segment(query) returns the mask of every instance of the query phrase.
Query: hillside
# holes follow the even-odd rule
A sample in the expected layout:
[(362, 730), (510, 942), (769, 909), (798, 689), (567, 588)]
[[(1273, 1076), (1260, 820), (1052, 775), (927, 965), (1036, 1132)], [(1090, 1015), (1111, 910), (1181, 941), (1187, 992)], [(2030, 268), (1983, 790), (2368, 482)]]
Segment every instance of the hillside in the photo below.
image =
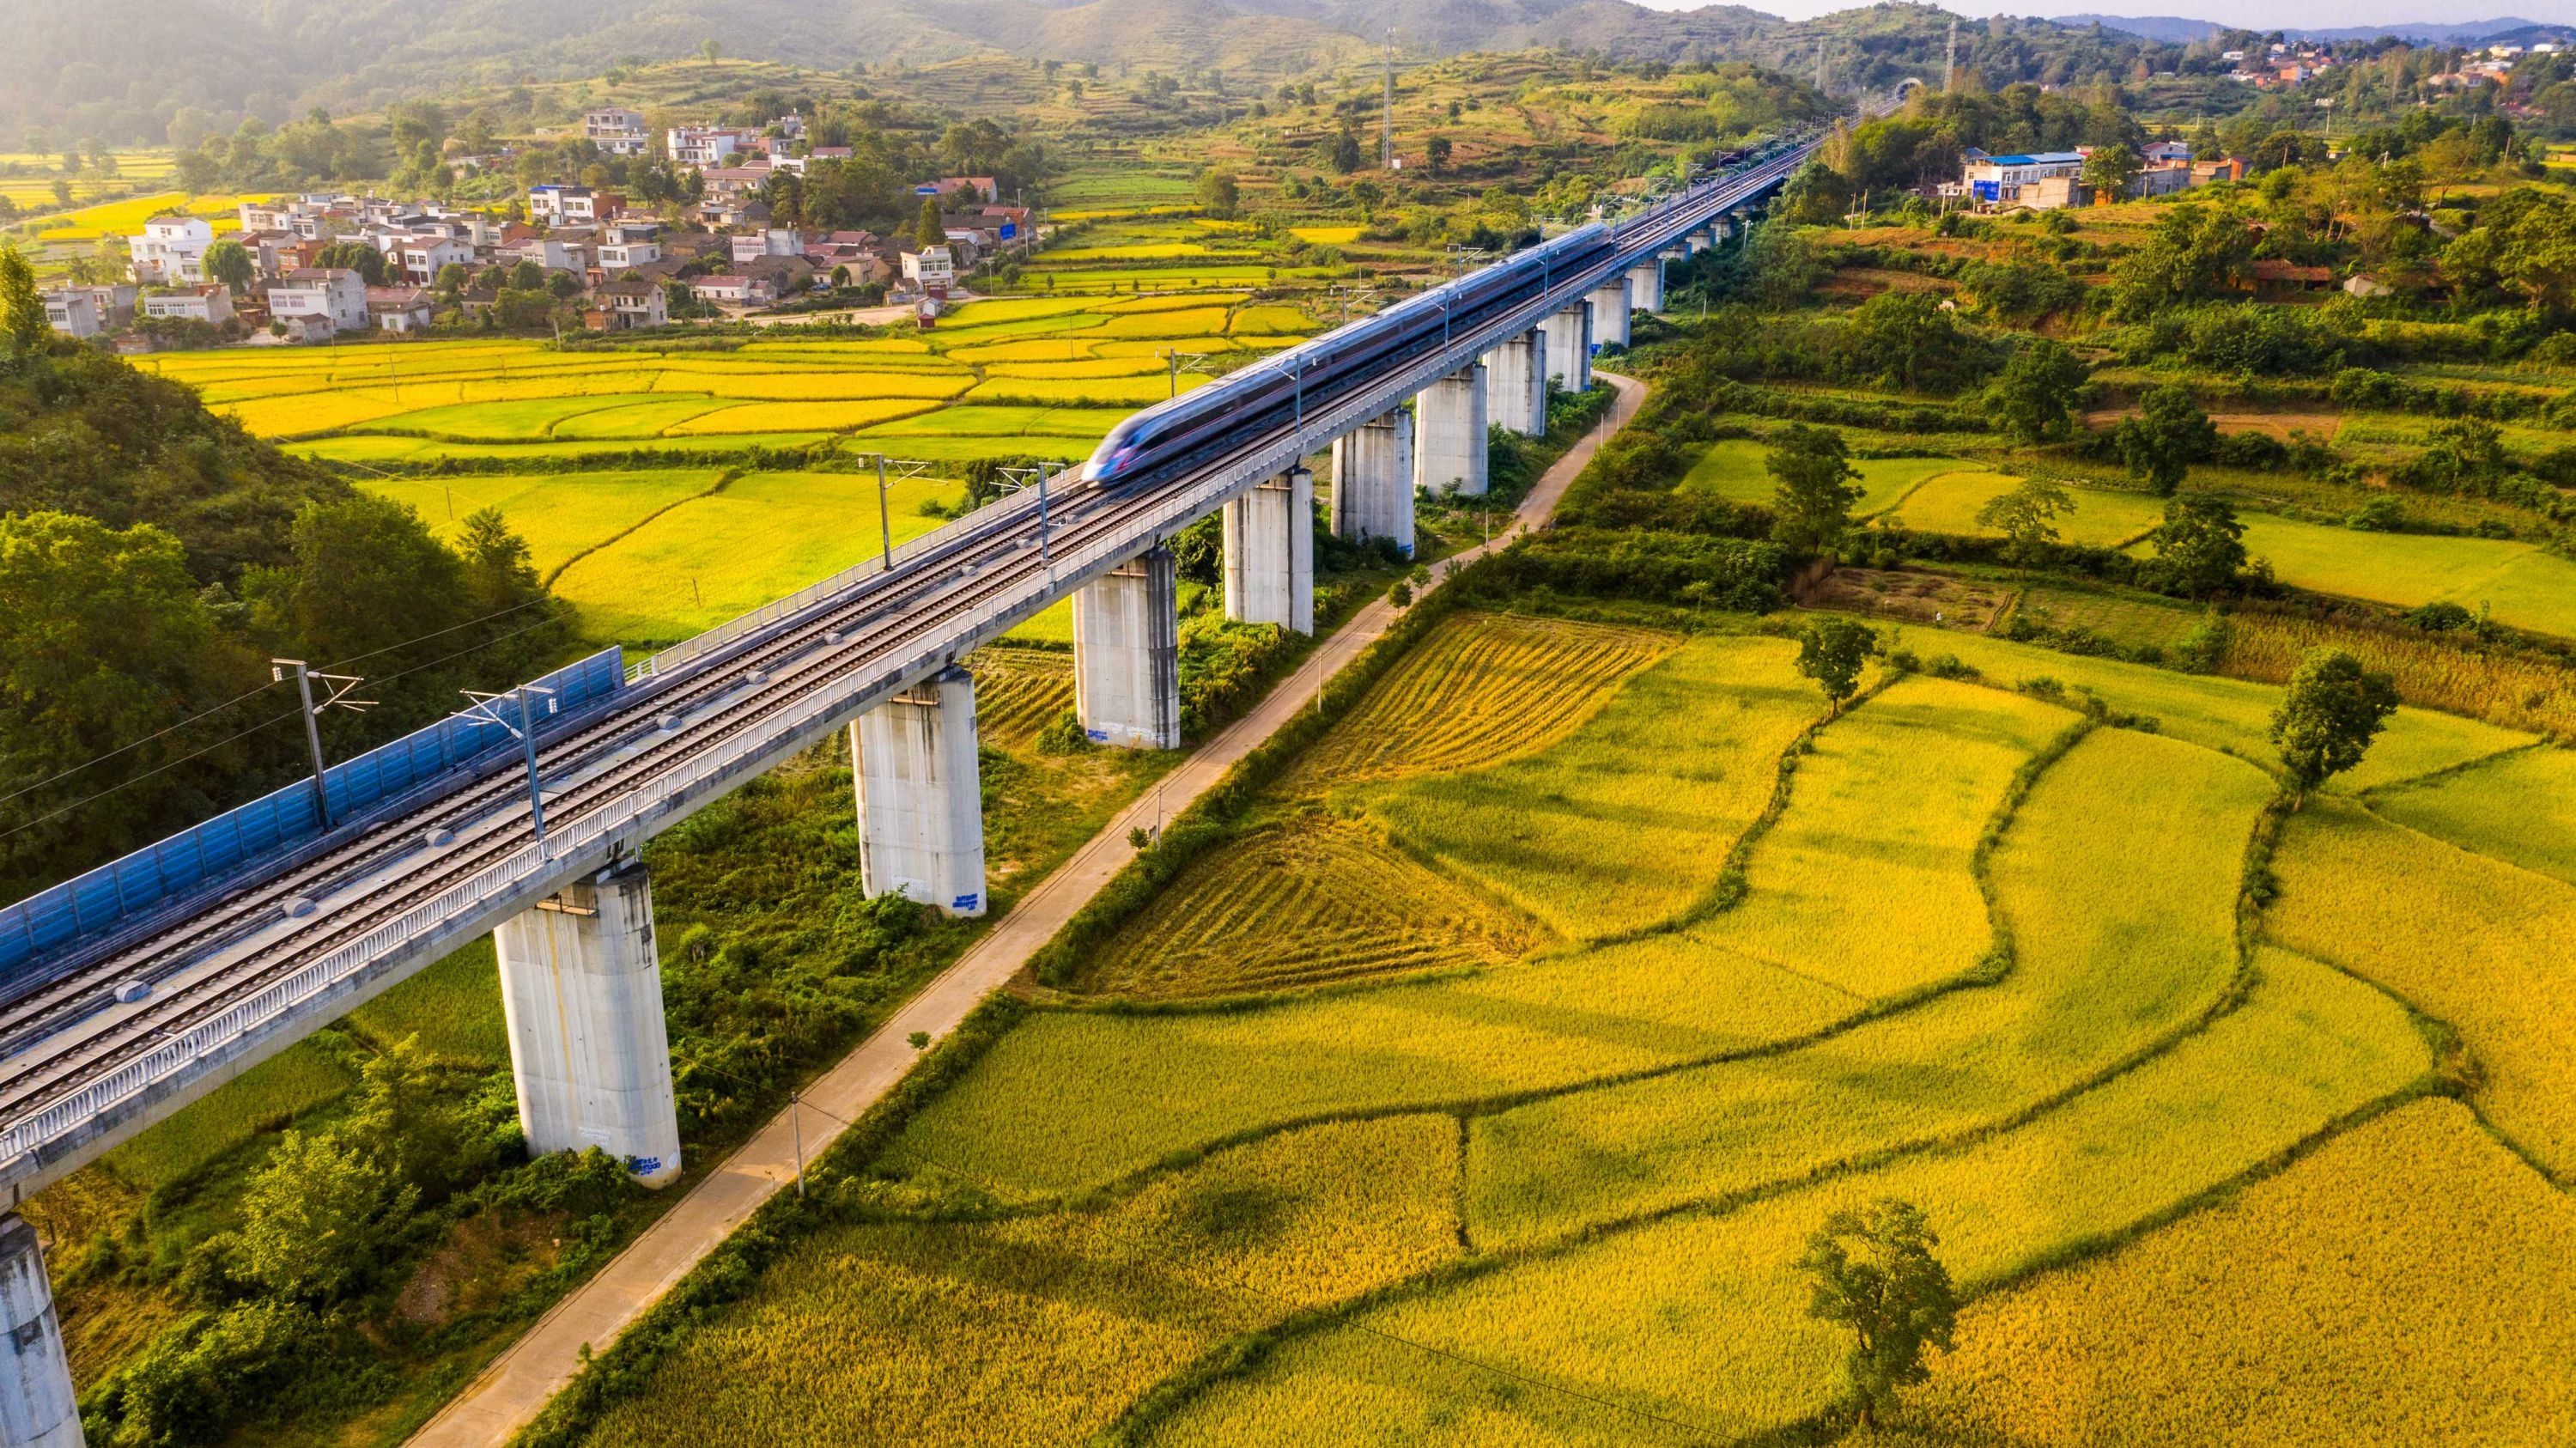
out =
[[(409, 96), (591, 75), (634, 61), (690, 57), (711, 39), (723, 55), (825, 70), (919, 66), (992, 53), (1174, 71), (1218, 71), (1255, 85), (1359, 60), (1393, 39), (1406, 58), (1548, 46), (1617, 58), (1751, 60), (1809, 74), (1823, 45), (1833, 86), (1882, 86), (1939, 72), (1952, 17), (1931, 5), (1883, 4), (1795, 24), (1734, 4), (1671, 13), (1620, 0), (1114, 0), (1067, 5), (1034, 0), (903, 0), (854, 6), (804, 0), (447, 0), (424, 4), (365, 0), (19, 0), (27, 42), (0, 59), (0, 124), (46, 149), (76, 139), (158, 144), (172, 133), (229, 133), (247, 118), (276, 126), (319, 106), (339, 115), (372, 111)], [(1995, 87), (2023, 79), (2064, 85), (2172, 67), (2180, 51), (2149, 40), (2050, 21), (1995, 19), (1962, 34), (1961, 62)]]

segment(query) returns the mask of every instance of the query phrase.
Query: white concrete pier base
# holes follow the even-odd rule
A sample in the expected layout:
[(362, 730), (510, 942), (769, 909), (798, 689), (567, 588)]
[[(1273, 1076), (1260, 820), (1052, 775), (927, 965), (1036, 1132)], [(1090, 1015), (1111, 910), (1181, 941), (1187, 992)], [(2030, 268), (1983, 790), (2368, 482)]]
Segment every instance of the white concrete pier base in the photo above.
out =
[(1073, 594), (1075, 708), (1087, 735), (1094, 741), (1121, 747), (1169, 749), (1181, 745), (1175, 561), (1170, 551), (1156, 547)]
[(520, 1118), (530, 1154), (599, 1148), (625, 1165), (646, 1186), (663, 1186), (678, 1178), (681, 1160), (648, 875), (640, 863), (613, 867), (570, 886), (494, 932)]
[(1639, 263), (1626, 274), (1634, 310), (1659, 314), (1664, 309), (1664, 262), (1658, 256)]
[(1277, 624), (1305, 635), (1314, 632), (1312, 543), (1313, 497), (1311, 472), (1301, 467), (1266, 480), (1225, 503), (1223, 510), (1223, 581), (1227, 616), (1238, 621)]
[(1415, 421), (1400, 407), (1333, 441), (1331, 517), (1335, 535), (1357, 543), (1376, 538), (1388, 539), (1408, 558), (1414, 553), (1414, 483)]
[(1591, 307), (1587, 301), (1577, 303), (1549, 317), (1544, 328), (1547, 340), (1547, 373), (1568, 391), (1581, 392), (1588, 388), (1590, 380), (1590, 349), (1593, 341)]
[(1487, 373), (1487, 410), (1489, 423), (1532, 438), (1546, 436), (1546, 335), (1543, 329), (1537, 328), (1509, 339), (1484, 355), (1482, 361)]
[(1694, 230), (1685, 236), (1684, 241), (1690, 256), (1698, 256), (1712, 249), (1714, 244), (1708, 231)]
[(0, 1444), (8, 1448), (82, 1448), (84, 1440), (65, 1348), (38, 1237), (31, 1225), (13, 1211), (0, 1218), (0, 1327), (7, 1330), (5, 1379), (0, 1379)]
[(1630, 338), (1629, 321), (1633, 303), (1630, 279), (1624, 275), (1613, 279), (1596, 288), (1589, 299), (1593, 324), (1592, 343), (1596, 346), (1627, 346)]
[(1416, 487), (1436, 495), (1482, 496), (1488, 488), (1488, 374), (1481, 363), (1431, 383), (1416, 399), (1417, 416), (1414, 479)]
[(964, 668), (950, 667), (860, 716), (851, 726), (853, 773), (860, 829), (863, 887), (870, 897), (894, 892), (957, 917), (978, 917), (986, 912), (985, 873), (973, 680)]

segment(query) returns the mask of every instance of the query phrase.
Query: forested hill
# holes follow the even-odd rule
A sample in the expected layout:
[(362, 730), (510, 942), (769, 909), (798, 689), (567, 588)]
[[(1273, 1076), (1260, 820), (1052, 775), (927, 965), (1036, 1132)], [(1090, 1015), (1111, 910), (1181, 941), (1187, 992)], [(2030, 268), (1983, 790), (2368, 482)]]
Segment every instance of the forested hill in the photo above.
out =
[[(230, 132), (248, 116), (274, 126), (320, 106), (342, 115), (460, 88), (599, 74), (620, 62), (692, 57), (711, 39), (725, 55), (833, 70), (994, 54), (1272, 80), (1374, 55), (1393, 36), (1404, 56), (1557, 47), (1621, 58), (1751, 60), (1810, 74), (1820, 45), (1830, 52), (1833, 84), (1886, 87), (1906, 77), (1937, 78), (1953, 16), (1929, 4), (1879, 4), (1795, 24), (1737, 4), (1668, 12), (1620, 0), (892, 0), (240, 0), (12, 0), (19, 43), (0, 56), (0, 124), (15, 138), (145, 143)], [(1996, 87), (2016, 81), (2072, 83), (2172, 68), (2181, 48), (2093, 27), (2000, 18), (1964, 26), (1961, 62)]]
[(0, 343), (0, 901), (11, 900), (308, 772), (292, 686), (270, 682), (270, 658), (287, 656), (368, 676), (372, 711), (326, 715), (326, 744), (337, 758), (459, 708), (456, 688), (511, 682), (542, 670), (570, 648), (568, 625), (529, 567), (526, 547), (494, 518), (469, 520), (453, 550), (408, 509), (371, 497), (210, 415), (191, 391), (83, 346), (51, 338), (15, 256), (0, 257), (0, 309), (12, 323)]

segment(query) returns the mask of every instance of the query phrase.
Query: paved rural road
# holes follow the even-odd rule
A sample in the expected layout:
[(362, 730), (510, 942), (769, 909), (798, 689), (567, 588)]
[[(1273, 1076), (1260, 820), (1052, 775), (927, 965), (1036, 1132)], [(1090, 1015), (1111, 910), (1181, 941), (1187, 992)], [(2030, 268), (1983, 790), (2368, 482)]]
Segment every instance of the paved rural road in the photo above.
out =
[[(410, 1440), (411, 1448), (487, 1448), (521, 1429), (577, 1371), (584, 1346), (600, 1352), (772, 1195), (794, 1181), (798, 1128), (809, 1160), (896, 1084), (920, 1055), (907, 1041), (914, 1031), (944, 1037), (989, 993), (999, 988), (1133, 857), (1129, 830), (1181, 811), (1312, 700), (1321, 683), (1384, 634), (1397, 612), (1382, 598), (1365, 606), (1255, 710), (1186, 758), (1038, 885), (957, 961), (801, 1094), (814, 1109), (777, 1117), (667, 1211), (612, 1262), (538, 1321)], [(1646, 391), (1635, 380), (1597, 372), (1618, 394), (1610, 414), (1541, 478), (1502, 535), (1457, 557), (1473, 560), (1545, 520), (1603, 439), (1631, 420)]]

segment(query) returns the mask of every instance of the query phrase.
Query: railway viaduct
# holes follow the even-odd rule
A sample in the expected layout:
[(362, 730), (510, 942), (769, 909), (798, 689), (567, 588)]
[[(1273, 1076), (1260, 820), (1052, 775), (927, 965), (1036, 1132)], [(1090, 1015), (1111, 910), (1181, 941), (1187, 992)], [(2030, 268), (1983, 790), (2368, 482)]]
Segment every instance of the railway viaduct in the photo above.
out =
[[(1777, 146), (1616, 223), (1608, 260), (1556, 277), (1523, 305), (1385, 367), (1282, 427), (1230, 439), (1224, 456), (1173, 481), (1136, 489), (1027, 488), (874, 560), (630, 667), (605, 654), (501, 696), (418, 735), (0, 912), (0, 1329), (0, 1447), (78, 1445), (81, 1429), (37, 1235), (13, 1209), (28, 1195), (475, 937), (495, 938), (521, 1123), (531, 1151), (604, 1149), (649, 1186), (674, 1181), (681, 1164), (644, 841), (756, 774), (844, 728), (850, 736), (866, 892), (897, 892), (956, 916), (987, 909), (972, 678), (960, 664), (974, 649), (1060, 597), (1073, 599), (1077, 714), (1090, 737), (1108, 745), (1167, 749), (1181, 744), (1173, 536), (1210, 512), (1222, 512), (1224, 606), (1229, 617), (1313, 632), (1313, 480), (1304, 459), (1330, 448), (1331, 528), (1412, 554), (1417, 497), (1486, 491), (1488, 425), (1543, 436), (1549, 382), (1584, 389), (1596, 349), (1627, 342), (1632, 312), (1662, 310), (1666, 264), (1716, 246), (1815, 149), (1811, 139)], [(1295, 368), (1301, 347), (1257, 365)]]

